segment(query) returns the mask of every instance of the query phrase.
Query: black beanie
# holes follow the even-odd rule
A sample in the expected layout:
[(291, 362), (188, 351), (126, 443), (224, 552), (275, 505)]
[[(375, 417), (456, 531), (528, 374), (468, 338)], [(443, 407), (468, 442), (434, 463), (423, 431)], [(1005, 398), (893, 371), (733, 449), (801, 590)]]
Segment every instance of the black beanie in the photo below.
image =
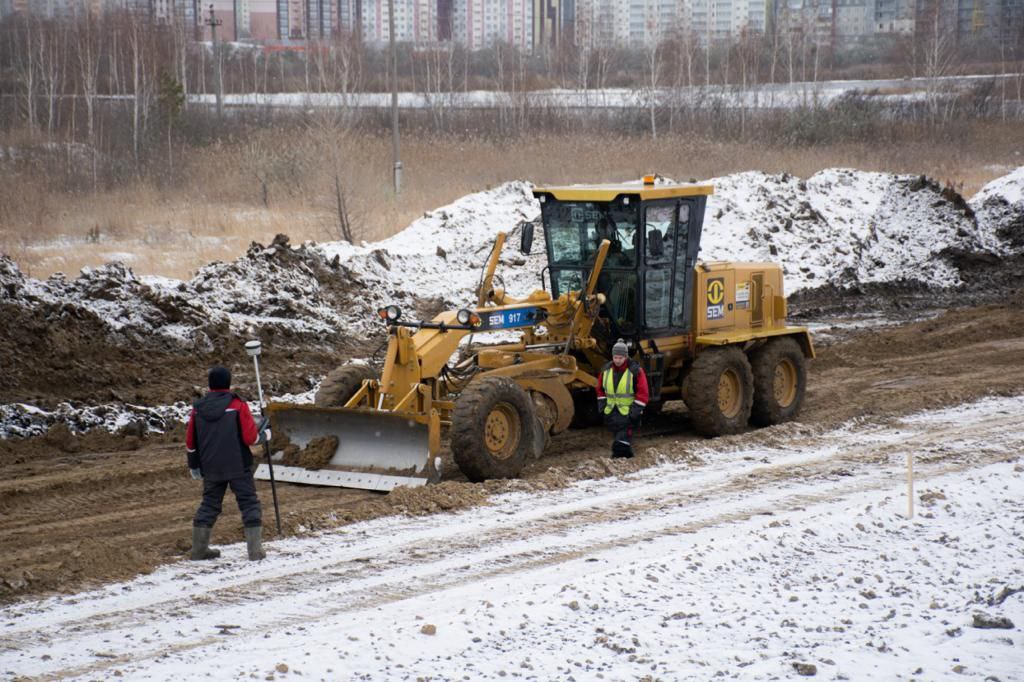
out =
[(226, 390), (230, 388), (231, 384), (231, 375), (230, 370), (222, 366), (216, 366), (209, 370), (208, 378), (208, 382), (210, 390)]

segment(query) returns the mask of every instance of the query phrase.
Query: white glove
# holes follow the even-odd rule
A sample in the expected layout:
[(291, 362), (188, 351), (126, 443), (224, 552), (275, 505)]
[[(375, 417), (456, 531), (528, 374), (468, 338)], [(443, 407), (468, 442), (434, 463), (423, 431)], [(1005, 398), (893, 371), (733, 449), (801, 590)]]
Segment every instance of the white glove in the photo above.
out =
[(202, 478), (201, 469), (197, 468), (189, 469), (192, 479), (197, 480), (201, 480)]
[(269, 443), (272, 438), (272, 433), (269, 427), (262, 432), (261, 437), (261, 443)]

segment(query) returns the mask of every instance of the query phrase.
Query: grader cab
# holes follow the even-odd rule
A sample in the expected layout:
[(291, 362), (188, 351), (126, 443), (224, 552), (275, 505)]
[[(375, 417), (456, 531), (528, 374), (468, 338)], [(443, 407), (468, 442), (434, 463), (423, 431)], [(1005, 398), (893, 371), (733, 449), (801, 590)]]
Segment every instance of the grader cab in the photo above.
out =
[[(442, 313), (430, 321), (408, 320), (395, 305), (378, 311), (390, 337), (381, 374), (367, 364), (344, 364), (324, 378), (313, 406), (271, 404), (277, 479), (295, 482), (383, 490), (438, 481), (442, 433), (447, 432), (453, 459), (469, 481), (518, 476), (528, 459), (541, 456), (551, 438), (573, 425), (592, 423), (597, 414), (593, 387), (616, 339), (625, 338), (649, 379), (648, 413), (658, 411), (666, 401), (683, 400), (693, 429), (706, 436), (736, 433), (751, 425), (765, 426), (791, 419), (800, 408), (806, 385), (806, 359), (815, 356), (807, 328), (788, 326), (781, 268), (771, 263), (699, 262), (698, 256), (706, 202), (713, 189), (707, 184), (656, 185), (649, 176), (640, 184), (536, 188), (547, 255), (545, 288), (519, 299), (492, 285), (506, 234), (498, 233), (474, 306)], [(462, 342), (507, 329), (522, 331), (518, 342), (475, 348)], [(532, 222), (522, 228), (520, 248), (529, 253), (535, 233)], [(302, 457), (306, 451), (327, 452), (319, 464), (311, 465)]]

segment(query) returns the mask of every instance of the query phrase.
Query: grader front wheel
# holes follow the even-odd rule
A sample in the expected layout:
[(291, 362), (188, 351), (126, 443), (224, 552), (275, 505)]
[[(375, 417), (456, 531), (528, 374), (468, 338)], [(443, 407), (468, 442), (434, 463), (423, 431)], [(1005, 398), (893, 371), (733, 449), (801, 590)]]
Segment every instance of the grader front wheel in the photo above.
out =
[(459, 468), (470, 481), (477, 482), (495, 478), (513, 478), (519, 475), (528, 457), (536, 456), (538, 425), (530, 398), (526, 391), (510, 379), (503, 377), (483, 377), (472, 382), (457, 399), (452, 416), (451, 447), (453, 457)]

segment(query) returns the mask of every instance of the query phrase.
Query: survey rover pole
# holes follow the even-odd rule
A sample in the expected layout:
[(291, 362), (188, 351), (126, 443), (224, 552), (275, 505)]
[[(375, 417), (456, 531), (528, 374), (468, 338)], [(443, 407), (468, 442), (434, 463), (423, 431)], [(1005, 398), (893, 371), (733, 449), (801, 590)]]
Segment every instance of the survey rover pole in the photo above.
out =
[[(261, 352), (261, 343), (258, 339), (246, 342), (245, 347), (247, 354), (253, 358), (254, 365), (257, 382), (261, 416), (265, 418), (265, 406), (262, 389), (259, 369), (258, 358)], [(281, 536), (281, 524), (279, 506), (276, 490), (276, 484), (274, 474), (271, 452), (269, 442), (263, 442), (268, 468), (275, 514), (275, 518), (278, 536)]]

